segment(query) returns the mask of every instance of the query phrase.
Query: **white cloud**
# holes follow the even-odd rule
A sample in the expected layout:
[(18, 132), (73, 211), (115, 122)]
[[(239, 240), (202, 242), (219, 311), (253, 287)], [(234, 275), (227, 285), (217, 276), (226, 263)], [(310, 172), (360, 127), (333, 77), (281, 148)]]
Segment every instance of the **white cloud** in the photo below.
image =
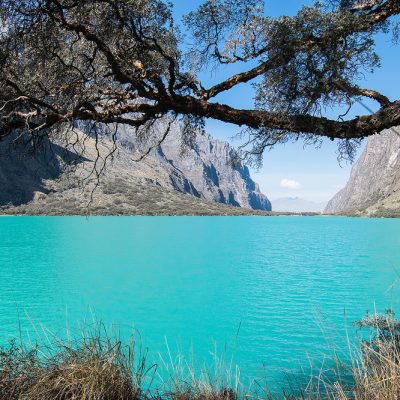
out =
[(302, 185), (301, 184), (301, 183), (295, 180), (287, 179), (285, 178), (280, 181), (280, 187), (295, 190), (300, 189)]

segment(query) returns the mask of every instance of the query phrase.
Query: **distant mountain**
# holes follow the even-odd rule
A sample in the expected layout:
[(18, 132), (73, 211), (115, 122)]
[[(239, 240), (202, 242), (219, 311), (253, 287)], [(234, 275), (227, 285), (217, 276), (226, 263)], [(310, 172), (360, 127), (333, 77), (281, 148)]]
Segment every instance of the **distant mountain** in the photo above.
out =
[(349, 180), (345, 188), (338, 192), (329, 202), (324, 213), (338, 214), (385, 215), (400, 214), (400, 127), (396, 127), (382, 132), (369, 138), (366, 146), (358, 161), (353, 166)]
[[(0, 142), (0, 207), (3, 213), (50, 214), (145, 214), (244, 214), (238, 208), (270, 211), (271, 205), (267, 197), (261, 193), (256, 183), (251, 179), (248, 168), (240, 163), (232, 164), (233, 150), (228, 144), (201, 133), (182, 151), (182, 128), (174, 122), (167, 140), (160, 146), (155, 146), (141, 162), (135, 161), (151, 143), (145, 143), (134, 137), (129, 128), (120, 126), (116, 135), (118, 149), (107, 162), (107, 167), (97, 180), (97, 174), (113, 146), (111, 139), (112, 127), (102, 127), (99, 142), (77, 129), (69, 140), (61, 139), (44, 140), (40, 148), (33, 151), (31, 144), (12, 144), (13, 137)], [(77, 145), (79, 156), (74, 153), (71, 143), (78, 139), (84, 146)], [(157, 126), (158, 131), (162, 132), (163, 126)]]
[(322, 212), (326, 206), (326, 202), (319, 203), (310, 201), (297, 197), (287, 197), (283, 198), (279, 198), (272, 201), (272, 210), (278, 212), (294, 212), (298, 213), (303, 212)]

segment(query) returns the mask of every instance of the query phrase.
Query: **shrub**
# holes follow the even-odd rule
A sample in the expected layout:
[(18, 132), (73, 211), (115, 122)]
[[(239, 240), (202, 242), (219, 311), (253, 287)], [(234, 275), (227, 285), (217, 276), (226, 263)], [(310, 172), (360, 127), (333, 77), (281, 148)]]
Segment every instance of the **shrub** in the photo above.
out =
[(372, 336), (370, 340), (362, 342), (360, 354), (354, 369), (354, 378), (355, 382), (354, 395), (356, 399), (363, 400), (395, 400), (400, 399), (400, 322), (395, 316), (393, 311), (390, 309), (383, 314), (368, 314), (360, 321), (355, 324), (362, 329), (368, 329), (372, 331)]
[(139, 398), (141, 393), (141, 371), (133, 376), (133, 345), (123, 345), (118, 339), (110, 337), (99, 329), (85, 334), (80, 340), (69, 343), (57, 340), (52, 348), (38, 346), (28, 351), (23, 345), (17, 346), (15, 341), (11, 342), (9, 346), (0, 350), (0, 400), (10, 400), (18, 399), (35, 400), (51, 400), (55, 399), (66, 400), (134, 400)]

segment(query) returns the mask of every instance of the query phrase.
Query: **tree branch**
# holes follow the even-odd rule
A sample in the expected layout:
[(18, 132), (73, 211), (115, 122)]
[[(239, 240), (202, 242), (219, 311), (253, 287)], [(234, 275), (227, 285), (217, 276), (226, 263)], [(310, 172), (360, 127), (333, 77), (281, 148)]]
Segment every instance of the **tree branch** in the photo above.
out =
[(282, 113), (276, 113), (265, 111), (236, 109), (224, 104), (212, 103), (202, 100), (198, 100), (192, 97), (179, 97), (176, 102), (171, 102), (170, 108), (178, 113), (196, 115), (202, 117), (213, 118), (225, 122), (256, 129), (265, 128), (284, 130), (291, 132), (306, 133), (323, 137), (343, 139), (351, 139), (367, 137), (387, 128), (400, 124), (400, 101), (391, 103), (387, 106), (382, 108), (374, 114), (368, 116), (364, 116), (347, 121), (340, 121), (332, 120), (327, 118), (301, 114), (293, 115)]
[(389, 106), (391, 102), (389, 98), (375, 90), (359, 88), (358, 86), (352, 86), (347, 83), (343, 81), (335, 81), (334, 84), (340, 89), (344, 91), (350, 95), (359, 95), (370, 98), (376, 101), (383, 107)]
[(294, 51), (289, 51), (283, 52), (257, 66), (252, 69), (242, 73), (237, 74), (214, 86), (207, 90), (203, 96), (204, 99), (209, 99), (214, 97), (222, 92), (227, 91), (231, 89), (235, 86), (241, 83), (246, 83), (256, 78), (264, 73), (269, 70), (274, 69), (278, 67), (287, 63), (294, 55)]

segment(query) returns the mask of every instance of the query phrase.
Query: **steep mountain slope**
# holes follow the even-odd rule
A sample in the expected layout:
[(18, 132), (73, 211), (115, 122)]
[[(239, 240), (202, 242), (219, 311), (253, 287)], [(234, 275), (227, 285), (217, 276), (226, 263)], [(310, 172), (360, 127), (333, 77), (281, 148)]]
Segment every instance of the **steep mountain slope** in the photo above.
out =
[(353, 166), (349, 180), (345, 188), (338, 192), (330, 201), (324, 211), (325, 213), (342, 214), (388, 215), (395, 214), (400, 212), (400, 127), (396, 127), (382, 132), (382, 133), (369, 138), (365, 149), (357, 162)]
[(69, 164), (73, 161), (79, 162), (84, 159), (56, 144), (50, 142), (47, 138), (43, 138), (40, 143), (39, 147), (34, 149), (32, 143), (22, 138), (15, 144), (16, 137), (9, 137), (4, 139), (0, 143), (0, 206), (15, 205), (25, 204), (35, 200), (39, 197), (50, 194), (54, 189), (50, 183), (55, 182), (60, 178), (63, 173), (63, 167)]
[[(207, 135), (200, 136), (187, 148), (184, 155), (179, 151), (182, 132), (177, 124), (163, 146), (157, 146), (140, 162), (136, 161), (148, 144), (143, 144), (132, 138), (128, 128), (118, 130), (118, 149), (111, 158), (107, 156), (114, 147), (106, 128), (99, 143), (77, 130), (66, 143), (78, 142), (81, 148), (55, 144), (61, 141), (44, 141), (38, 151), (33, 152), (30, 144), (11, 145), (11, 139), (0, 143), (0, 205), (3, 213), (42, 214), (184, 214), (246, 214), (239, 207), (264, 210), (270, 210), (270, 203), (251, 179), (247, 168), (240, 164), (232, 167), (229, 156), (232, 151), (228, 144), (213, 139)], [(97, 173), (101, 170), (106, 159), (106, 168), (98, 178)], [(222, 204), (237, 206), (229, 207)]]
[[(160, 146), (151, 151), (147, 160), (160, 166), (163, 170), (168, 171), (170, 183), (175, 190), (208, 200), (239, 207), (243, 207), (260, 210), (271, 210), (271, 204), (267, 197), (261, 193), (258, 186), (251, 178), (248, 168), (240, 162), (232, 163), (234, 152), (233, 148), (227, 143), (213, 138), (210, 135), (198, 132), (193, 141), (184, 146), (183, 133), (181, 126), (176, 122), (170, 126), (169, 134)], [(120, 126), (116, 138), (120, 145), (134, 153), (142, 154), (152, 143), (140, 143), (129, 126)], [(152, 127), (153, 143), (163, 136), (168, 122), (164, 119)], [(109, 138), (114, 130), (109, 128), (108, 134)]]

